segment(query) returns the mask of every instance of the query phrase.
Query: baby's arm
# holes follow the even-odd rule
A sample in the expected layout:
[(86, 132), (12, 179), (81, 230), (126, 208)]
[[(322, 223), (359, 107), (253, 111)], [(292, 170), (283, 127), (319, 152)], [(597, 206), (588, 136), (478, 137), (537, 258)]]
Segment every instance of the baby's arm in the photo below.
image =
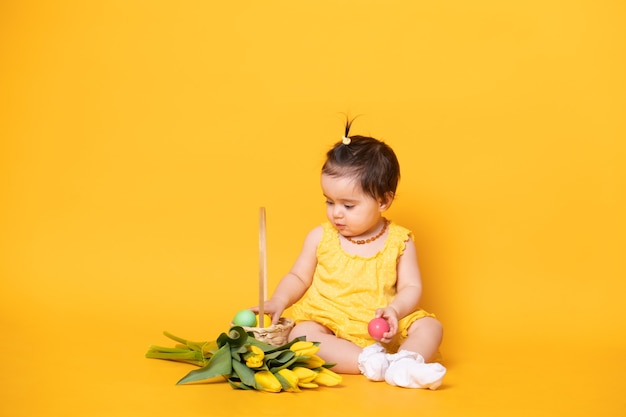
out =
[(391, 303), (384, 308), (378, 309), (376, 313), (376, 317), (383, 317), (388, 321), (390, 328), (389, 332), (385, 334), (382, 341), (387, 343), (398, 332), (398, 321), (415, 310), (420, 300), (422, 292), (422, 286), (415, 245), (412, 239), (408, 239), (405, 244), (405, 249), (399, 260), (397, 268), (397, 292), (395, 297)]
[[(305, 240), (300, 254), (290, 271), (282, 278), (270, 299), (265, 302), (264, 307), (264, 311), (272, 316), (272, 323), (277, 324), (284, 310), (289, 307), (301, 298), (310, 286), (317, 263), (316, 251), (322, 235), (322, 227), (320, 226), (312, 230), (307, 236)], [(251, 310), (258, 312), (258, 307), (255, 307)]]

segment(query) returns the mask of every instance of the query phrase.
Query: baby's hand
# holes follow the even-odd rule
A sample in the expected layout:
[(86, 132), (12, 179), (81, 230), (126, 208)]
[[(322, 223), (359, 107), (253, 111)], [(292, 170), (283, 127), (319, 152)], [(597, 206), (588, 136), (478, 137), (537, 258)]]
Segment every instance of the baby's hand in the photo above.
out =
[[(278, 302), (272, 298), (272, 299), (265, 301), (264, 306), (264, 314), (270, 315), (272, 319), (272, 324), (277, 324), (285, 308), (282, 303)], [(254, 312), (258, 314), (259, 312), (259, 306), (249, 308)]]
[(383, 334), (383, 336), (380, 341), (383, 343), (389, 343), (393, 338), (396, 334), (398, 330), (398, 321), (397, 314), (396, 310), (388, 306), (386, 307), (377, 309), (375, 315), (376, 318), (381, 317), (386, 320), (389, 325), (389, 331)]

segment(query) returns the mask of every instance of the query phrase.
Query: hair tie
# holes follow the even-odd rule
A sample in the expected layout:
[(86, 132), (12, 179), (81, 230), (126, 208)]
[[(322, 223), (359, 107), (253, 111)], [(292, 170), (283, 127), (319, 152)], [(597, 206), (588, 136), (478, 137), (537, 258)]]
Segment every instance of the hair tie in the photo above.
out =
[(349, 137), (345, 136), (343, 136), (342, 139), (342, 143), (345, 145), (349, 145), (351, 143), (351, 139)]

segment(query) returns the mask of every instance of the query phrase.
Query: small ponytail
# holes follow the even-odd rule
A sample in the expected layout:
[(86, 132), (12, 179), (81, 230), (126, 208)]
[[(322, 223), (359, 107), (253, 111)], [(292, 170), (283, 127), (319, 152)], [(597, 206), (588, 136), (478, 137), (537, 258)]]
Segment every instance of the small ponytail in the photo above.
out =
[(351, 139), (349, 135), (351, 126), (353, 122), (358, 116), (355, 117), (351, 119), (347, 116), (346, 117), (346, 123), (345, 127), (344, 134), (342, 137), (342, 142), (344, 145), (348, 145), (351, 143)]

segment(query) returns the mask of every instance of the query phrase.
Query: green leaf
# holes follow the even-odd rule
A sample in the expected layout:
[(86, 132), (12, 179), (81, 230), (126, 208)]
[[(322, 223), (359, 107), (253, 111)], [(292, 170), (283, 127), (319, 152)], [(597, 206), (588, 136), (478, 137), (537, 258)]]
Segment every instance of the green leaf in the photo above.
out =
[(253, 387), (252, 387), (235, 380), (231, 379), (228, 380), (228, 381), (232, 388), (235, 389), (253, 390), (257, 388)]
[(294, 352), (290, 350), (285, 350), (287, 351), (276, 352), (268, 355), (269, 359), (264, 362), (268, 367), (271, 372), (274, 373), (282, 369), (287, 367), (295, 362), (297, 358)]
[(234, 370), (243, 383), (249, 386), (256, 388), (256, 382), (254, 376), (254, 371), (242, 363), (241, 362), (233, 361), (232, 365)]
[(239, 353), (238, 352), (238, 348), (232, 347), (230, 349), (232, 359), (237, 362), (241, 362), (241, 357)]
[(293, 357), (292, 359), (286, 362), (281, 365), (274, 367), (270, 368), (269, 370), (274, 373), (275, 373), (281, 370), (282, 369), (288, 368), (293, 364), (296, 362), (297, 357)]
[(253, 345), (258, 347), (265, 353), (271, 352), (279, 349), (279, 348), (273, 345), (262, 342), (254, 338), (252, 333), (250, 331), (247, 341), (248, 344)]
[(282, 350), (284, 351), (279, 351), (266, 354), (265, 358), (269, 360), (276, 360), (283, 363), (291, 359), (291, 358), (295, 356), (295, 352), (294, 352), (290, 350)]
[(277, 373), (274, 373), (274, 375), (278, 380), (281, 384), (283, 390), (287, 390), (293, 388), (293, 386), (288, 382), (286, 378), (285, 378), (281, 375)]
[[(306, 341), (306, 336), (301, 336), (293, 339), (281, 347), (283, 349), (288, 349), (294, 344), (297, 342), (302, 341)], [(314, 344), (317, 342), (313, 342)]]
[(225, 344), (212, 356), (207, 365), (199, 369), (191, 371), (187, 375), (177, 382), (177, 384), (182, 384), (205, 381), (220, 376), (224, 376), (226, 377), (230, 375), (232, 371), (232, 361), (229, 344)]
[(220, 348), (227, 344), (228, 344), (232, 347), (239, 347), (245, 343), (249, 336), (241, 326), (235, 326), (230, 329), (228, 334), (224, 333), (220, 334), (217, 340), (217, 344)]

